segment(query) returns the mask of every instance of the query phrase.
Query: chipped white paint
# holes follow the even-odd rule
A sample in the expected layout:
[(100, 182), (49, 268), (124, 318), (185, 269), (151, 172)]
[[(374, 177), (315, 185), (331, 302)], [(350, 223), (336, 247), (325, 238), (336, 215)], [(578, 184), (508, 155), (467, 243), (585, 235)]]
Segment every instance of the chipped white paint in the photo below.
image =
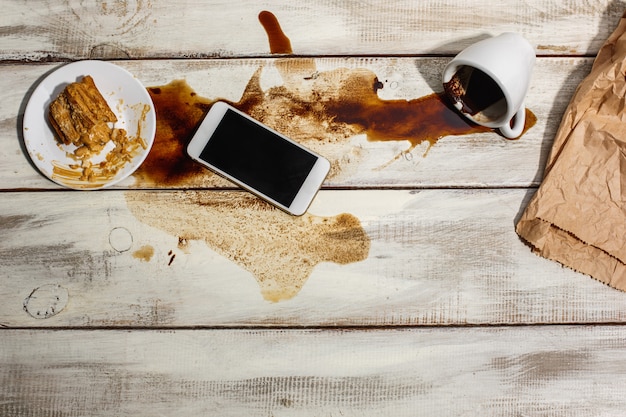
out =
[[(205, 225), (171, 209), (188, 203), (185, 193), (161, 190), (152, 198), (150, 192), (134, 190), (99, 193), (77, 193), (70, 191), (5, 193), (9, 198), (0, 199), (0, 214), (13, 219), (10, 233), (4, 234), (5, 250), (0, 261), (11, 274), (0, 275), (0, 299), (10, 298), (12, 294), (27, 293), (46, 282), (60, 283), (73, 294), (72, 305), (47, 326), (127, 325), (133, 323), (155, 326), (287, 325), (432, 325), (620, 322), (626, 320), (626, 295), (533, 254), (516, 236), (512, 222), (529, 197), (528, 190), (322, 190), (309, 210), (313, 216), (330, 217), (346, 212), (356, 217), (370, 240), (368, 256), (364, 260), (343, 265), (330, 262), (316, 265), (298, 295), (291, 300), (272, 304), (263, 299), (254, 276), (234, 261), (240, 253), (216, 252), (210, 248), (219, 243), (220, 233), (203, 233)], [(1, 322), (15, 326), (33, 325), (32, 317), (17, 312), (13, 303), (0, 303)], [(150, 211), (150, 218), (138, 218), (128, 209), (128, 192), (139, 201), (173, 201)], [(183, 232), (188, 225), (217, 241), (191, 240), (185, 244), (167, 230)], [(145, 247), (151, 248), (150, 257), (142, 258), (138, 252)], [(216, 200), (225, 198), (221, 192), (209, 191)], [(224, 236), (245, 231), (228, 229)], [(280, 236), (275, 236), (276, 247), (280, 247)], [(165, 224), (169, 229), (160, 230), (156, 225)], [(340, 240), (332, 250), (342, 249)], [(132, 248), (127, 249), (132, 233)], [(226, 219), (221, 223), (236, 225)]]
[(292, 416), (411, 417), (415, 415), (509, 417), (545, 415), (556, 416), (619, 416), (623, 411), (623, 388), (626, 384), (626, 374), (624, 364), (626, 330), (621, 326), (592, 327), (574, 326), (519, 327), (397, 329), (257, 330), (202, 329), (146, 332), (103, 330), (83, 331), (79, 330), (53, 331), (4, 330), (0, 343), (0, 381), (12, 381), (0, 388), (0, 415), (44, 417), (66, 413), (83, 415), (184, 416), (195, 415), (243, 416)]

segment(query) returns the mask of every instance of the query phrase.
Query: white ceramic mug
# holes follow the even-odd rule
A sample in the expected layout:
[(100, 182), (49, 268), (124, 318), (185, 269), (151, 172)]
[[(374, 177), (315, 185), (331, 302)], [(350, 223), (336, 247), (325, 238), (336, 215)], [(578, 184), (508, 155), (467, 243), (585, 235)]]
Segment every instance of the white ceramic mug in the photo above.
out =
[(524, 129), (526, 112), (524, 101), (529, 87), (532, 71), (536, 57), (535, 50), (525, 38), (515, 33), (504, 33), (498, 36), (480, 41), (461, 51), (445, 68), (442, 77), (445, 93), (452, 98), (454, 106), (469, 119), (478, 124), (492, 128), (497, 128), (507, 138), (519, 137)]

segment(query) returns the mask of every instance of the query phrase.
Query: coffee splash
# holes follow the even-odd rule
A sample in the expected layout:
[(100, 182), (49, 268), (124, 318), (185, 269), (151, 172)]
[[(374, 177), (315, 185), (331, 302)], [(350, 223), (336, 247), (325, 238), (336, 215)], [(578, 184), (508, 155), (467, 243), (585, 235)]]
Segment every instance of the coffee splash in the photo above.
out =
[(258, 17), (260, 22), (267, 34), (271, 53), (274, 54), (292, 54), (292, 49), (290, 39), (285, 35), (275, 15), (268, 11), (261, 11)]
[[(325, 155), (332, 163), (329, 179), (337, 176), (343, 171), (341, 158), (350, 152), (350, 138), (364, 133), (369, 141), (406, 141), (411, 144), (407, 153), (426, 141), (431, 148), (443, 137), (489, 132), (494, 130), (470, 122), (451, 105), (444, 93), (435, 93), (412, 100), (382, 100), (377, 93), (382, 84), (371, 70), (342, 68), (321, 72), (306, 72), (307, 77), (294, 75), (310, 68), (310, 60), (295, 60), (280, 63), (280, 71), (285, 81), (283, 85), (263, 90), (260, 81), (263, 68), (259, 68), (250, 79), (239, 102), (223, 100), (265, 124)], [(183, 80), (176, 80), (167, 85), (147, 88), (157, 109), (157, 135), (152, 149), (145, 162), (134, 174), (143, 184), (159, 187), (207, 187), (225, 183), (221, 179), (191, 161), (185, 153), (185, 148), (197, 126), (215, 101), (200, 96)], [(536, 123), (536, 116), (528, 109), (524, 132)]]
[[(313, 59), (285, 58), (276, 60), (275, 64), (284, 84), (263, 90), (260, 83), (263, 66), (252, 75), (239, 102), (222, 99), (267, 125), (321, 153), (331, 161), (332, 166), (329, 179), (335, 178), (346, 168), (341, 159), (351, 152), (350, 138), (364, 133), (369, 141), (407, 141), (411, 146), (404, 152), (410, 152), (422, 143), (428, 143), (428, 150), (444, 137), (495, 131), (471, 122), (455, 109), (444, 92), (435, 93), (412, 100), (382, 100), (377, 93), (384, 85), (372, 71), (360, 68), (354, 69), (342, 68), (319, 72)], [(144, 184), (160, 187), (206, 187), (224, 183), (213, 174), (193, 163), (187, 156), (184, 150), (195, 129), (216, 100), (201, 97), (183, 80), (176, 80), (165, 86), (147, 88), (157, 109), (157, 138), (147, 159), (134, 175)], [(272, 53), (291, 53), (291, 43), (282, 30), (276, 18), (271, 12), (263, 11), (258, 16), (267, 34)], [(527, 108), (524, 133), (536, 123), (537, 117)]]
[(179, 237), (179, 242), (194, 240), (206, 242), (211, 249), (237, 264), (254, 275), (265, 299), (275, 302), (292, 298), (299, 292), (317, 264), (321, 262), (331, 262), (345, 264), (362, 261), (368, 257), (370, 241), (358, 218), (347, 213), (331, 217), (322, 217), (306, 214), (300, 217), (293, 217), (245, 192), (234, 191), (228, 192), (179, 191), (173, 193), (151, 192), (141, 193), (133, 192), (127, 193), (126, 199), (131, 212), (141, 220), (170, 234)]
[[(259, 284), (263, 297), (271, 302), (290, 299), (298, 293), (317, 264), (321, 262), (334, 262), (340, 264), (362, 261), (368, 257), (370, 242), (357, 217), (344, 213), (333, 217), (320, 217), (309, 214), (299, 217), (290, 216), (251, 195), (241, 192), (195, 192), (173, 193), (126, 193), (127, 204), (132, 213), (143, 222), (178, 237), (179, 243), (194, 240), (204, 241), (209, 247), (253, 274)], [(136, 174), (145, 183), (149, 182), (159, 186), (212, 186), (223, 180), (191, 161), (185, 154), (185, 148), (195, 129), (214, 102), (197, 95), (184, 80), (176, 80), (167, 85), (148, 89), (154, 103), (157, 117), (156, 137), (150, 154)], [(260, 86), (260, 69), (252, 78), (241, 101), (232, 105), (258, 117), (263, 113), (265, 122), (271, 119), (280, 120), (278, 103), (274, 102), (272, 111), (259, 112), (259, 106), (266, 100)], [(290, 128), (291, 133), (301, 136), (306, 133)], [(342, 136), (348, 137), (353, 132), (345, 131)], [(327, 140), (321, 134), (316, 140)], [(308, 113), (301, 108), (301, 116)]]
[[(273, 301), (289, 299), (297, 294), (318, 262), (350, 263), (367, 259), (371, 242), (357, 218), (349, 214), (342, 214), (332, 217), (320, 217), (309, 214), (299, 217), (293, 217), (244, 192), (213, 192), (189, 191), (170, 193), (126, 193), (129, 209), (142, 221), (178, 237), (179, 241), (198, 240), (206, 242), (208, 246), (253, 274), (258, 282), (265, 299)], [(339, 175), (344, 166), (341, 159), (351, 151), (350, 138), (364, 133), (370, 141), (409, 141), (411, 150), (426, 141), (431, 148), (441, 137), (494, 131), (471, 123), (455, 110), (441, 92), (412, 100), (381, 100), (377, 93), (384, 86), (371, 70), (342, 68), (318, 72), (313, 59), (277, 59), (275, 64), (284, 84), (263, 90), (260, 82), (263, 66), (252, 75), (239, 102), (224, 100), (262, 122), (328, 157), (332, 164), (330, 178)], [(144, 184), (159, 187), (210, 187), (224, 184), (224, 180), (195, 164), (186, 155), (185, 148), (197, 126), (216, 100), (201, 97), (183, 80), (176, 80), (167, 85), (147, 88), (154, 102), (157, 116), (156, 138), (148, 158), (134, 175)], [(267, 33), (272, 53), (291, 53), (291, 45), (274, 16), (267, 11), (258, 16)], [(537, 119), (527, 110), (526, 131)]]

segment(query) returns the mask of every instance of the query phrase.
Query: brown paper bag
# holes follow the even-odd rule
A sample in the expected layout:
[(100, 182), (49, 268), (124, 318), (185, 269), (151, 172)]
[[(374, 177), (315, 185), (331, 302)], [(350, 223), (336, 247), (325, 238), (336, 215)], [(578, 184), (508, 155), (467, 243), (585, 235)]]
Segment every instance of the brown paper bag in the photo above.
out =
[(516, 226), (517, 233), (540, 255), (597, 279), (615, 288), (626, 291), (626, 12), (617, 28), (600, 50), (593, 65), (591, 72), (578, 87), (561, 121), (547, 164), (543, 181)]

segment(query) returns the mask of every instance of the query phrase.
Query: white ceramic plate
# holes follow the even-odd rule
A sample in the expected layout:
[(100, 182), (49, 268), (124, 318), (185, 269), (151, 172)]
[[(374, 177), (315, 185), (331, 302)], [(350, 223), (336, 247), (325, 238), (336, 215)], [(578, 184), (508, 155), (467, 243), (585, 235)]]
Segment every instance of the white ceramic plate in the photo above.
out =
[[(58, 184), (75, 189), (97, 189), (107, 187), (122, 181), (134, 172), (146, 158), (154, 141), (156, 126), (156, 117), (153, 103), (145, 87), (128, 71), (109, 62), (89, 60), (76, 62), (62, 66), (47, 76), (35, 89), (26, 106), (23, 121), (23, 134), (25, 146), (35, 166), (46, 176)], [(78, 81), (89, 74), (93, 79), (98, 89), (118, 119), (113, 127), (125, 129), (129, 138), (140, 136), (147, 147), (140, 147), (118, 172), (114, 177), (94, 181), (80, 180), (80, 169), (68, 168), (76, 165), (77, 161), (67, 154), (76, 148), (72, 145), (63, 145), (59, 144), (48, 121), (48, 106), (63, 90), (68, 84)], [(101, 153), (92, 157), (90, 162), (96, 164), (102, 161), (113, 146), (111, 142)]]

